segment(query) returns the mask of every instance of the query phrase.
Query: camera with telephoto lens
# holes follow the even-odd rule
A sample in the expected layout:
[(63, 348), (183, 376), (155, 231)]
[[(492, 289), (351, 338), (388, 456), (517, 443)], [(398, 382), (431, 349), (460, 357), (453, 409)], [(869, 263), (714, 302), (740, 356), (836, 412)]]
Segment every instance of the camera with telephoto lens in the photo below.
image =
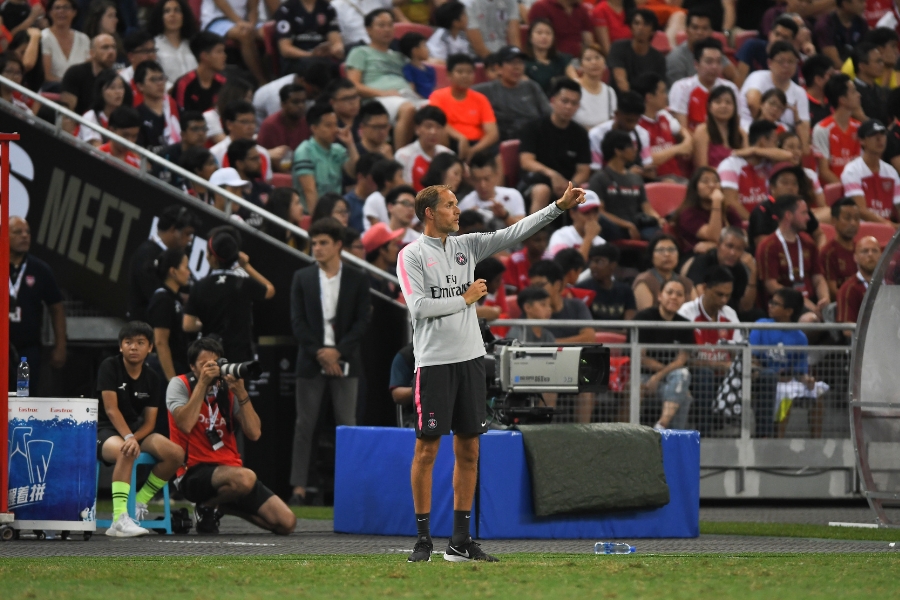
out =
[(250, 361), (239, 363), (229, 363), (227, 358), (221, 358), (216, 361), (220, 369), (220, 377), (224, 377), (228, 375), (232, 375), (237, 379), (243, 379), (254, 380), (259, 378), (263, 374), (259, 361)]

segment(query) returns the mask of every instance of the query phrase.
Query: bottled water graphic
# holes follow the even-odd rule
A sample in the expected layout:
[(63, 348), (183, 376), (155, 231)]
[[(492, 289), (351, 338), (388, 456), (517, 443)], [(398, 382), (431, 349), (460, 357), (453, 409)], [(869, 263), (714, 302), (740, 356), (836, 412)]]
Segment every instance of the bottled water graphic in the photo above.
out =
[(27, 357), (23, 356), (17, 370), (17, 397), (29, 397), (29, 392), (30, 370), (27, 361)]
[(597, 542), (594, 547), (594, 554), (626, 554), (635, 553), (636, 549), (635, 547), (623, 542)]

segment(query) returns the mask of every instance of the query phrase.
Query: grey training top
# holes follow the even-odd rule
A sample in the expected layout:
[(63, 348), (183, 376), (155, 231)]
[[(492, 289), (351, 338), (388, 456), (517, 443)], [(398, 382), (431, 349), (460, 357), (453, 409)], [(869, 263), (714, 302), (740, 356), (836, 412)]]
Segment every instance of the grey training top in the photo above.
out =
[(491, 233), (476, 233), (448, 237), (443, 245), (439, 238), (423, 236), (403, 248), (398, 256), (397, 273), (411, 318), (416, 367), (463, 362), (484, 356), (485, 352), (476, 314), (476, 304), (467, 305), (462, 296), (475, 279), (474, 272), (476, 263), (527, 238), (563, 213), (554, 203), (507, 228)]

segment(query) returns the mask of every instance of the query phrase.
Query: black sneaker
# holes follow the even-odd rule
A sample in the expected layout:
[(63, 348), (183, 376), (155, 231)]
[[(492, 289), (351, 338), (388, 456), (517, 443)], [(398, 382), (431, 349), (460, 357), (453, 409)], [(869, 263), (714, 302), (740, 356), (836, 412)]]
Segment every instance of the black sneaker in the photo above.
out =
[(409, 556), (407, 562), (411, 563), (414, 562), (431, 562), (431, 557), (433, 549), (433, 543), (431, 539), (421, 538), (416, 543), (412, 552)]
[(199, 535), (215, 535), (219, 534), (219, 522), (220, 516), (218, 512), (215, 508), (196, 505), (195, 510), (196, 530)]
[(476, 542), (469, 536), (463, 543), (455, 545), (450, 542), (444, 555), (444, 560), (454, 562), (480, 561), (489, 562), (499, 562), (499, 559), (484, 552)]

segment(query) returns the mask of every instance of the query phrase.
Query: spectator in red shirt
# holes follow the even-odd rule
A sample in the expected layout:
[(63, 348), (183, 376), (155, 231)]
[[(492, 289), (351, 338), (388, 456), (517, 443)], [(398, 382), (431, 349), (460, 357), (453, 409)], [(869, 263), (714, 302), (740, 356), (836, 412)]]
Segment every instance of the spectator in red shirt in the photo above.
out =
[(779, 226), (775, 233), (768, 235), (758, 246), (756, 252), (760, 282), (763, 282), (763, 297), (766, 302), (778, 290), (783, 287), (790, 287), (804, 294), (804, 304), (807, 310), (800, 318), (799, 322), (814, 322), (821, 321), (821, 310), (831, 301), (827, 283), (821, 272), (816, 244), (806, 233), (809, 214), (806, 202), (797, 196), (788, 195), (776, 198), (774, 211), (779, 220)]
[(279, 91), (279, 96), (281, 103), (281, 110), (269, 116), (263, 121), (258, 134), (257, 141), (260, 145), (269, 150), (284, 146), (289, 148), (291, 155), (301, 143), (310, 137), (310, 131), (305, 119), (306, 90), (302, 85), (294, 84), (289, 84), (282, 87)]
[[(857, 243), (854, 255), (854, 260), (858, 268), (856, 274), (847, 279), (838, 291), (837, 300), (837, 322), (857, 323), (863, 299), (868, 286), (871, 282), (874, 271), (881, 257), (882, 251), (878, 242), (873, 236), (865, 236)], [(844, 336), (848, 339), (852, 337), (852, 331), (845, 331)]]
[(631, 39), (631, 30), (627, 20), (627, 12), (625, 8), (625, 0), (604, 0), (596, 5), (591, 13), (595, 36), (604, 54), (608, 55), (612, 43), (622, 39)]
[(549, 232), (545, 227), (524, 240), (522, 249), (511, 254), (506, 262), (506, 270), (504, 274), (504, 282), (520, 291), (530, 285), (528, 273), (532, 264), (541, 260), (548, 247), (549, 237)]
[[(143, 124), (142, 119), (135, 108), (124, 106), (120, 106), (111, 113), (108, 125), (111, 132), (134, 144), (136, 143)], [(140, 169), (141, 165), (140, 157), (123, 145), (112, 139), (98, 148), (102, 152), (108, 154), (125, 162), (133, 167)]]
[(819, 122), (813, 129), (811, 145), (818, 162), (820, 180), (826, 184), (840, 182), (840, 177), (845, 166), (860, 155), (861, 149), (857, 133), (861, 123), (850, 116), (860, 110), (860, 100), (861, 96), (854, 83), (845, 73), (833, 74), (825, 85), (824, 92), (829, 104), (833, 109), (833, 114)]
[(831, 207), (832, 221), (837, 235), (820, 250), (821, 271), (828, 284), (830, 294), (832, 298), (837, 298), (838, 292), (844, 282), (852, 277), (856, 269), (854, 258), (854, 239), (860, 228), (860, 211), (854, 200), (844, 197), (835, 202)]
[(894, 220), (896, 204), (900, 204), (900, 178), (895, 168), (880, 159), (887, 145), (886, 129), (882, 123), (875, 119), (870, 119), (861, 125), (857, 133), (861, 144), (862, 155), (847, 164), (842, 173), (841, 178), (845, 195), (856, 199), (863, 220), (897, 226)]
[(701, 254), (715, 248), (720, 239), (721, 232), (726, 226), (742, 227), (742, 220), (733, 208), (725, 205), (718, 172), (710, 167), (700, 167), (694, 173), (688, 185), (684, 199), (673, 215), (682, 253), (687, 254)]
[(532, 22), (538, 19), (545, 19), (551, 22), (556, 36), (556, 46), (558, 51), (566, 53), (572, 56), (580, 56), (582, 45), (595, 43), (591, 15), (579, 0), (539, 0), (531, 8), (528, 14), (528, 22)]
[(678, 159), (692, 156), (692, 139), (690, 134), (666, 108), (669, 103), (665, 79), (657, 73), (648, 72), (640, 75), (634, 81), (634, 91), (643, 96), (645, 103), (645, 111), (641, 116), (637, 126), (645, 130), (650, 140), (650, 152), (658, 178), (683, 183), (687, 181)]
[(748, 137), (749, 147), (733, 151), (732, 156), (722, 161), (718, 168), (727, 205), (734, 208), (742, 219), (747, 219), (754, 208), (768, 198), (768, 188), (767, 181), (774, 163), (791, 160), (791, 153), (776, 146), (776, 137), (777, 125), (769, 121), (757, 120), (750, 127)]

